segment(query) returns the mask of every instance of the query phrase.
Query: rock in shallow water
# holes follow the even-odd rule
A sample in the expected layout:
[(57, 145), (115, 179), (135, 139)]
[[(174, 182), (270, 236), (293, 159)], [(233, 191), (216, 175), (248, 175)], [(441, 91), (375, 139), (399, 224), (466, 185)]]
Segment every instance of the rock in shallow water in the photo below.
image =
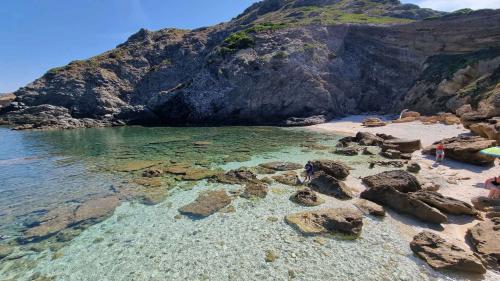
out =
[(313, 190), (318, 192), (329, 196), (333, 196), (339, 199), (345, 200), (352, 199), (354, 195), (353, 191), (343, 182), (338, 180), (334, 177), (330, 176), (323, 172), (318, 172), (320, 173), (316, 173), (309, 184), (309, 185)]
[(354, 205), (364, 213), (376, 216), (384, 216), (386, 215), (385, 211), (383, 207), (373, 202), (363, 199), (357, 199)]
[(315, 235), (339, 232), (350, 235), (359, 236), (363, 227), (362, 215), (359, 211), (343, 208), (335, 208), (333, 209), (322, 209), (322, 210), (292, 214), (286, 216), (285, 221), (304, 235)]
[(303, 167), (301, 164), (288, 162), (268, 162), (270, 163), (265, 163), (258, 165), (261, 167), (277, 171), (288, 171), (301, 169)]
[(370, 187), (391, 187), (398, 191), (405, 193), (410, 192), (414, 192), (420, 190), (421, 188), (420, 184), (415, 176), (405, 171), (401, 170), (395, 170), (381, 173), (371, 176), (366, 177), (362, 179), (363, 183)]
[(339, 180), (344, 180), (350, 174), (348, 166), (340, 162), (331, 160), (316, 160), (312, 162), (313, 166), (313, 169), (314, 173), (318, 172), (322, 172)]
[(324, 203), (324, 200), (319, 197), (315, 192), (311, 190), (306, 188), (298, 191), (291, 196), (290, 200), (298, 204), (306, 206), (316, 206), (320, 205)]
[(195, 201), (187, 205), (180, 208), (179, 211), (182, 214), (191, 216), (196, 217), (206, 217), (213, 214), (231, 203), (231, 199), (224, 190), (218, 190), (216, 191), (207, 191), (200, 193)]
[(468, 230), (466, 235), (467, 241), (471, 244), (474, 251), (480, 255), (483, 260), (485, 260), (488, 266), (493, 269), (500, 271), (500, 218), (493, 218), (490, 220), (486, 220), (477, 224), (473, 227)]
[(245, 189), (244, 191), (241, 195), (241, 197), (249, 199), (252, 198), (264, 198), (267, 196), (268, 192), (268, 187), (266, 186), (267, 185), (250, 183), (245, 185)]
[(473, 253), (465, 251), (465, 250), (455, 245), (449, 243), (436, 234), (426, 231), (424, 231), (416, 235), (410, 245), (411, 250), (418, 256), (427, 262), (432, 267), (435, 269), (444, 270), (442, 269), (457, 271), (461, 271), (484, 274), (487, 271), (481, 262)]

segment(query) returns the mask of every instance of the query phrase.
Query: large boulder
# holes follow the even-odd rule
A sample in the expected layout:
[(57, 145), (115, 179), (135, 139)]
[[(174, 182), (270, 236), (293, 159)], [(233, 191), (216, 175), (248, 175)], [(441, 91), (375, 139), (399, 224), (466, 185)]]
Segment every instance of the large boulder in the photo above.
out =
[(217, 190), (215, 191), (207, 191), (200, 193), (195, 201), (191, 203), (180, 208), (179, 211), (182, 214), (195, 217), (206, 217), (211, 215), (227, 206), (231, 203), (231, 199), (224, 190)]
[(362, 192), (360, 196), (361, 198), (366, 199), (391, 208), (402, 213), (411, 215), (423, 221), (438, 224), (447, 222), (447, 216), (435, 208), (414, 197), (410, 194), (400, 192), (393, 187), (381, 185), (381, 186), (372, 187)]
[(411, 250), (419, 257), (424, 260), (433, 268), (439, 270), (444, 270), (461, 271), (482, 274), (487, 272), (481, 261), (472, 252), (468, 252), (461, 248), (448, 242), (436, 234), (427, 231), (423, 231), (415, 236), (410, 244)]
[(382, 137), (375, 135), (371, 133), (365, 132), (358, 132), (355, 137), (356, 141), (361, 145), (372, 146), (380, 146), (384, 141), (384, 139)]
[(431, 206), (436, 208), (445, 213), (455, 215), (477, 215), (478, 213), (474, 207), (467, 203), (450, 197), (446, 197), (439, 193), (431, 191), (424, 190), (420, 190), (420, 191), (412, 193), (412, 196), (422, 201)]
[(478, 135), (487, 139), (494, 140), (496, 141), (497, 145), (500, 145), (500, 124), (492, 123), (478, 123), (470, 125), (470, 129), (474, 134)]
[(359, 210), (366, 214), (368, 214), (376, 216), (384, 216), (386, 215), (385, 210), (383, 207), (373, 202), (363, 199), (357, 199), (355, 203), (354, 204)]
[(401, 170), (395, 170), (393, 171), (389, 171), (366, 177), (362, 179), (362, 182), (369, 187), (391, 187), (399, 191), (404, 193), (413, 192), (420, 190), (421, 186), (416, 177), (408, 172)]
[(324, 200), (319, 197), (313, 190), (306, 188), (307, 189), (303, 189), (299, 190), (293, 194), (290, 198), (291, 201), (301, 205), (308, 206), (316, 206), (320, 205), (324, 203)]
[(314, 173), (319, 172), (321, 171), (330, 176), (334, 177), (339, 180), (344, 180), (350, 174), (348, 166), (340, 162), (331, 160), (316, 160), (312, 162), (313, 165), (313, 169)]
[(484, 211), (500, 211), (500, 199), (494, 199), (486, 197), (476, 197), (471, 200), (471, 201), (473, 205), (477, 210)]
[(481, 256), (482, 259), (486, 261), (487, 265), (493, 269), (500, 270), (500, 218), (495, 217), (490, 220), (486, 220), (477, 224), (473, 227), (468, 230), (466, 235), (467, 241), (471, 244), (474, 251)]
[(332, 209), (326, 209), (308, 212), (304, 212), (287, 215), (285, 219), (286, 222), (295, 228), (304, 235), (311, 235), (326, 234), (338, 232), (355, 236), (359, 236), (361, 232), (363, 224), (361, 212), (350, 209), (342, 208), (334, 208)]
[(303, 165), (297, 163), (285, 162), (270, 162), (268, 163), (264, 163), (259, 165), (259, 166), (264, 168), (273, 170), (278, 171), (284, 171), (297, 170), (303, 168)]
[(382, 145), (382, 149), (384, 150), (389, 149), (396, 150), (402, 153), (412, 153), (422, 148), (421, 141), (417, 139), (412, 140), (400, 139), (393, 139), (389, 140), (385, 140)]
[(484, 149), (495, 146), (497, 141), (493, 140), (488, 140), (479, 136), (461, 136), (457, 137), (444, 139), (424, 149), (422, 154), (435, 155), (436, 147), (441, 141), (444, 144), (446, 157), (462, 162), (477, 165), (490, 165), (494, 163), (495, 158), (484, 155), (478, 152)]
[(318, 172), (320, 173), (316, 173), (310, 182), (309, 185), (313, 190), (326, 195), (333, 196), (339, 199), (344, 200), (353, 199), (354, 195), (352, 191), (346, 184), (332, 176), (329, 175), (323, 172)]

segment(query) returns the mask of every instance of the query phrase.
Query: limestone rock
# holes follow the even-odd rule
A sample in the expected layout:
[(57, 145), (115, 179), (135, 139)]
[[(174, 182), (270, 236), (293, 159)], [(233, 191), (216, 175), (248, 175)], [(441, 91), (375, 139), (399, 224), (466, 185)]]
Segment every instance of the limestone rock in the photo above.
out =
[(211, 215), (227, 206), (231, 203), (231, 199), (224, 190), (217, 190), (215, 191), (208, 191), (202, 192), (198, 195), (197, 199), (193, 202), (180, 208), (179, 211), (182, 214), (191, 216), (196, 217), (206, 217)]
[(382, 145), (382, 149), (391, 149), (396, 150), (402, 153), (412, 153), (416, 151), (421, 149), (422, 145), (421, 146), (421, 141), (417, 139), (413, 140), (399, 139), (393, 139), (389, 140), (385, 140)]
[(498, 124), (482, 123), (478, 123), (470, 125), (470, 130), (475, 134), (490, 140), (495, 140), (498, 146), (499, 144), (500, 146), (500, 125)]
[(326, 195), (333, 196), (339, 199), (344, 200), (352, 199), (354, 196), (353, 192), (346, 184), (327, 174), (323, 172), (319, 172), (314, 175), (309, 185), (311, 189), (318, 192)]
[(391, 208), (402, 213), (411, 215), (423, 221), (438, 224), (447, 222), (447, 216), (435, 208), (430, 206), (408, 193), (404, 193), (400, 192), (393, 187), (384, 185), (372, 187), (362, 192), (360, 196), (361, 198), (366, 199)]
[(325, 234), (339, 232), (350, 235), (359, 236), (361, 232), (363, 224), (362, 218), (362, 214), (358, 211), (342, 208), (338, 208), (334, 209), (326, 209), (315, 211), (292, 214), (286, 216), (285, 220), (287, 223), (295, 228), (304, 235), (312, 235)]
[(489, 267), (496, 270), (500, 270), (500, 218), (497, 217), (490, 220), (486, 220), (477, 224), (473, 227), (468, 230), (466, 237), (469, 242), (472, 246), (473, 250), (480, 255), (482, 259), (486, 261)]
[(350, 174), (348, 166), (340, 162), (331, 160), (316, 160), (312, 162), (313, 166), (313, 169), (314, 173), (319, 172), (323, 172), (328, 175), (334, 177), (339, 180), (344, 180)]
[[(478, 136), (461, 136), (457, 137), (451, 138), (441, 140), (445, 147), (445, 151), (446, 157), (462, 162), (477, 165), (490, 165), (496, 160), (492, 157), (487, 156), (480, 153), (479, 152), (484, 149), (495, 146), (496, 142), (495, 140), (488, 140)], [(435, 154), (436, 146), (439, 142), (437, 142), (432, 145), (428, 147), (423, 150), (423, 154), (433, 155)]]
[(357, 199), (354, 205), (364, 213), (376, 216), (380, 216), (382, 217), (386, 215), (385, 211), (383, 207), (373, 202), (363, 199), (359, 198), (361, 199)]
[(474, 207), (467, 203), (450, 197), (446, 197), (436, 192), (423, 190), (412, 193), (412, 196), (422, 201), (431, 206), (436, 208), (445, 213), (455, 215), (477, 215), (478, 213)]
[(390, 171), (381, 173), (363, 178), (361, 181), (369, 187), (377, 188), (380, 187), (391, 187), (399, 191), (404, 193), (413, 192), (420, 190), (421, 186), (416, 177), (408, 172), (401, 170)]
[(423, 231), (415, 236), (413, 240), (410, 244), (410, 247), (413, 252), (422, 259), (426, 261), (432, 268), (439, 270), (444, 270), (461, 271), (481, 274), (486, 273), (486, 269), (478, 258), (474, 254), (448, 242), (436, 234), (427, 231)]
[(324, 203), (324, 200), (319, 197), (315, 192), (310, 189), (306, 188), (307, 189), (303, 189), (299, 190), (293, 194), (290, 198), (290, 200), (298, 204), (306, 206), (316, 206), (320, 205)]

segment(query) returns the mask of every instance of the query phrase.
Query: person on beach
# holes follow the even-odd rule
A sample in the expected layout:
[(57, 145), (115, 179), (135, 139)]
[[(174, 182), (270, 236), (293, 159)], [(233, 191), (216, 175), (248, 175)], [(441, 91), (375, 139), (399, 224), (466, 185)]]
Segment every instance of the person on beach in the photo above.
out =
[(492, 178), (491, 178), (485, 181), (485, 187), (490, 189), (490, 191), (488, 197), (489, 198), (495, 199), (499, 199), (500, 197), (500, 176)]
[(445, 156), (444, 145), (443, 143), (439, 143), (436, 147), (436, 162), (441, 162), (443, 161)]
[(313, 171), (313, 166), (311, 161), (308, 161), (304, 168), (305, 170), (306, 176), (304, 182), (304, 183), (310, 181), (312, 177), (314, 172)]

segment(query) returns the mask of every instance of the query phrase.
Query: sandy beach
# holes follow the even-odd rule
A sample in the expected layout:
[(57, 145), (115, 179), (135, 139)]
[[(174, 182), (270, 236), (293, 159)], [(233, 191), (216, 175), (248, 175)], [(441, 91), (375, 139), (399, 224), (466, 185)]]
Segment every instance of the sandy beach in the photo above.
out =
[[(447, 159), (441, 165), (436, 166), (433, 158), (422, 154), (420, 150), (413, 154), (412, 160), (418, 162), (422, 168), (418, 176), (421, 179), (433, 182), (439, 182), (442, 187), (438, 190), (441, 194), (461, 200), (470, 203), (472, 198), (479, 196), (487, 196), (489, 192), (484, 186), (484, 181), (489, 178), (496, 176), (500, 173), (498, 159), (494, 166), (486, 167), (477, 166)], [(391, 120), (386, 116), (355, 115), (314, 126), (308, 127), (308, 129), (319, 132), (334, 132), (343, 135), (354, 135), (358, 132), (383, 133), (406, 139), (420, 139), (424, 147), (430, 145), (439, 140), (457, 136), (461, 134), (469, 134), (470, 132), (461, 125), (449, 125), (439, 124), (425, 125), (418, 121), (406, 123), (389, 123), (387, 126), (366, 128), (362, 126), (362, 121), (368, 117), (377, 117), (386, 121)], [(458, 218), (452, 218), (449, 223), (443, 225), (444, 229), (439, 234), (456, 243), (464, 246), (464, 238), (467, 229), (477, 223), (477, 220), (465, 220)], [(363, 184), (352, 182), (358, 188)], [(416, 232), (422, 229), (415, 227)]]

